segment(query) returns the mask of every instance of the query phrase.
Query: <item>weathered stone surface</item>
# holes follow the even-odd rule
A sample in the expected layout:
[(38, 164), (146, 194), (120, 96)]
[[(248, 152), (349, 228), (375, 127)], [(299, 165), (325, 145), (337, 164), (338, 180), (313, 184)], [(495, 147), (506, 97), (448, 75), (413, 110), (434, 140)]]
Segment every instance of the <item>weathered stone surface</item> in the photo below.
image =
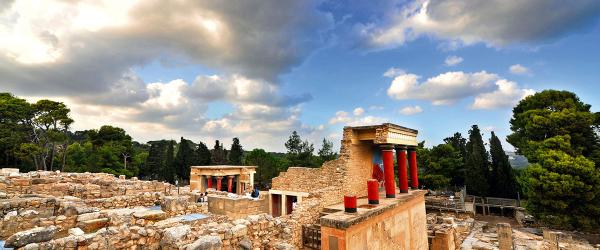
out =
[(273, 248), (277, 250), (295, 250), (298, 249), (294, 246), (290, 244), (286, 243), (278, 243), (274, 245)]
[(249, 250), (253, 249), (253, 245), (251, 241), (247, 238), (245, 238), (241, 240), (239, 244), (239, 248), (242, 250)]
[(39, 227), (24, 231), (19, 232), (11, 236), (7, 239), (5, 243), (5, 247), (12, 248), (21, 247), (31, 243), (37, 243), (47, 241), (53, 238), (55, 233), (57, 232), (57, 229), (54, 225), (49, 227)]
[(72, 228), (68, 230), (68, 233), (71, 235), (80, 236), (85, 234), (85, 232), (81, 229), (77, 227), (73, 228)]
[(88, 233), (96, 231), (101, 228), (105, 227), (108, 225), (109, 219), (107, 218), (98, 218), (100, 219), (95, 219), (87, 221), (82, 221), (77, 223), (77, 226), (83, 230), (84, 232)]
[(236, 225), (231, 229), (234, 238), (235, 237), (241, 237), (247, 234), (247, 226), (243, 225)]
[(163, 237), (161, 241), (161, 244), (166, 245), (176, 245), (177, 242), (183, 239), (186, 235), (190, 235), (191, 233), (191, 227), (188, 225), (181, 225), (183, 226), (178, 226), (170, 228), (165, 229), (163, 233)]
[(141, 211), (133, 213), (133, 215), (135, 218), (148, 220), (155, 221), (166, 219), (167, 215), (165, 212), (156, 210), (147, 210), (145, 211)]
[(97, 219), (100, 217), (100, 212), (93, 212), (89, 213), (79, 214), (76, 221), (79, 222), (92, 220)]
[(220, 250), (223, 245), (223, 243), (219, 237), (217, 236), (203, 236), (198, 239), (184, 248), (187, 250)]

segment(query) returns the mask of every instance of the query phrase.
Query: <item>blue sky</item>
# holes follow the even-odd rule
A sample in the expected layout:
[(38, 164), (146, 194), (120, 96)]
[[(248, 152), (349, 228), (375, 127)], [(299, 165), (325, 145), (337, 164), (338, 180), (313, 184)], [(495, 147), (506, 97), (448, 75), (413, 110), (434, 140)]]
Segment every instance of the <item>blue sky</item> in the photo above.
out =
[(246, 149), (258, 147), (283, 152), (283, 144), (293, 129), (319, 147), (322, 137), (339, 143), (342, 126), (391, 122), (420, 130), (419, 138), (432, 147), (455, 132), (466, 133), (472, 124), (478, 124), (488, 137), (491, 130), (502, 136), (508, 135), (511, 109), (521, 98), (544, 89), (564, 89), (574, 92), (595, 111), (599, 111), (600, 75), (600, 2), (581, 0), (564, 7), (560, 1), (535, 0), (529, 1), (433, 1), (380, 1), (376, 3), (352, 1), (181, 1), (177, 3), (150, 3), (142, 1), (86, 1), (64, 2), (47, 0), (32, 6), (30, 1), (8, 1), (0, 6), (0, 89), (31, 100), (51, 98), (63, 101), (71, 107), (76, 129), (96, 128), (104, 124), (123, 126), (136, 140), (177, 139), (181, 136), (210, 144), (217, 138), (227, 142), (238, 136)]

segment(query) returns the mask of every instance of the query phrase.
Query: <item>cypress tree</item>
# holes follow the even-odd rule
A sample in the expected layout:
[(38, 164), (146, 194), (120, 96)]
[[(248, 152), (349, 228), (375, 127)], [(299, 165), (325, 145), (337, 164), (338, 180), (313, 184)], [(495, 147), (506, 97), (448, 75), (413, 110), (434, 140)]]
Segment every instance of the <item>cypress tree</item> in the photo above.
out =
[(481, 133), (477, 125), (473, 125), (471, 130), (469, 130), (469, 141), (466, 146), (466, 151), (467, 155), (466, 164), (465, 183), (467, 187), (467, 193), (475, 195), (484, 196), (488, 195), (489, 186), (488, 182), (489, 170), (488, 154), (486, 150), (483, 142)]
[(170, 183), (174, 183), (175, 178), (174, 159), (174, 146), (175, 142), (172, 140), (170, 140), (167, 149), (166, 154), (166, 158), (165, 162), (163, 166), (163, 176), (164, 180)]
[(516, 198), (516, 184), (513, 172), (508, 157), (504, 151), (501, 143), (499, 139), (494, 132), (491, 132), (490, 145), (491, 164), (492, 170), (489, 183), (492, 185), (491, 194), (497, 197), (512, 198)]
[(192, 142), (181, 137), (178, 150), (175, 159), (176, 175), (182, 180), (189, 180), (190, 166), (195, 165), (196, 161), (197, 162)]
[(231, 146), (231, 149), (228, 156), (229, 158), (229, 163), (233, 165), (242, 165), (243, 148), (242, 147), (238, 138), (236, 137), (237, 138), (233, 138), (233, 142)]
[(211, 152), (203, 142), (199, 142), (198, 148), (197, 148), (196, 152), (197, 158), (196, 165), (203, 166), (211, 165)]

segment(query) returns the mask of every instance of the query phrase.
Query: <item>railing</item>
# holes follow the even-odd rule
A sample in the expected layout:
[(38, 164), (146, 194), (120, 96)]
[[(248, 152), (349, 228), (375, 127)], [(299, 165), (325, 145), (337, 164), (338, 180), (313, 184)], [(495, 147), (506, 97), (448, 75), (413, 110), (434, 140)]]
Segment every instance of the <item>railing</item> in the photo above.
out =
[(496, 198), (488, 197), (490, 198), (486, 198), (486, 204), (491, 205), (507, 207), (517, 207), (517, 200), (513, 199), (500, 198)]
[(456, 199), (451, 199), (443, 197), (444, 198), (436, 197), (426, 197), (425, 203), (427, 208), (434, 209), (448, 210), (455, 211), (464, 211), (465, 209), (464, 203), (460, 201), (462, 200)]
[(319, 225), (306, 225), (308, 226), (303, 226), (302, 235), (302, 243), (304, 248), (311, 249), (321, 249), (321, 230)]

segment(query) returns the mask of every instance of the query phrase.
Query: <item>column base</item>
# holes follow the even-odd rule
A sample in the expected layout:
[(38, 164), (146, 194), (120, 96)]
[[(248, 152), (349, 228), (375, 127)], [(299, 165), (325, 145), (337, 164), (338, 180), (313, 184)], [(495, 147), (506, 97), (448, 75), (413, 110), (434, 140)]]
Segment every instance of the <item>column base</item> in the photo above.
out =
[(345, 212), (350, 213), (355, 213), (357, 212), (357, 208), (345, 208)]
[(374, 205), (379, 204), (379, 200), (368, 200), (368, 204)]
[(400, 190), (400, 193), (408, 193), (408, 189), (404, 190)]
[(386, 198), (394, 198), (397, 196), (394, 194), (386, 194)]

